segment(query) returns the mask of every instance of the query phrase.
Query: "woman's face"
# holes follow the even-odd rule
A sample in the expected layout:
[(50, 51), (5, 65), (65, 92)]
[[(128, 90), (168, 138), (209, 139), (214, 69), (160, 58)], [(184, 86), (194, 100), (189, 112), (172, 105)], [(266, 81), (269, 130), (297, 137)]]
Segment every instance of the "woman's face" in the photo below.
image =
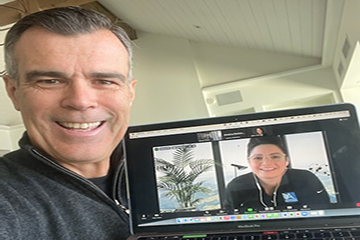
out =
[(258, 128), (257, 127), (256, 131), (259, 135), (262, 134), (263, 134), (263, 133), (262, 129)]
[(278, 146), (271, 144), (264, 144), (256, 147), (252, 150), (248, 159), (251, 168), (253, 172), (259, 179), (264, 181), (269, 180), (278, 180), (282, 177), (289, 162), (288, 157), (284, 153)]

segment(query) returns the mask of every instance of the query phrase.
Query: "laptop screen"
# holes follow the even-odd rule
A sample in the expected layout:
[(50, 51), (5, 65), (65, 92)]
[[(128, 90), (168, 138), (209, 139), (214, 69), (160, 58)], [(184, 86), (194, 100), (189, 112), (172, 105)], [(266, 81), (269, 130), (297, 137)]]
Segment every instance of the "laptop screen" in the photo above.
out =
[(360, 216), (360, 192), (358, 187), (360, 180), (360, 140), (358, 122), (354, 108), (349, 104), (337, 104), (317, 107), (250, 114), (135, 126), (130, 127), (125, 138), (126, 159), (132, 227), (134, 232), (172, 232), (208, 230), (243, 229), (271, 229), (275, 224), (285, 229), (296, 226), (319, 224), (327, 225), (331, 221), (343, 221)]

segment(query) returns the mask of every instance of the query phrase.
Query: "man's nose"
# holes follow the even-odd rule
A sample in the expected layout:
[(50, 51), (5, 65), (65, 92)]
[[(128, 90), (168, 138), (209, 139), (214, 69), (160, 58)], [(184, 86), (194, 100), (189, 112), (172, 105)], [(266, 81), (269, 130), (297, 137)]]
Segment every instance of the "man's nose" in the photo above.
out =
[(85, 80), (77, 80), (70, 83), (64, 93), (62, 104), (63, 107), (75, 110), (82, 111), (87, 109), (96, 107), (97, 103), (96, 99), (97, 99), (96, 91), (93, 87), (92, 89), (91, 83)]

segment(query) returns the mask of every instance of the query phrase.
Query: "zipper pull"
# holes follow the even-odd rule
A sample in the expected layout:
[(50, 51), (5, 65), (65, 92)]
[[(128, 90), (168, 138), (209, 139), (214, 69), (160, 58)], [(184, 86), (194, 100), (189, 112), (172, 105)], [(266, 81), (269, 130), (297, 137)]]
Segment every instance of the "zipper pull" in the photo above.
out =
[(114, 199), (115, 202), (117, 206), (121, 208), (125, 213), (130, 214), (129, 208), (128, 210), (125, 206), (124, 206), (116, 199)]

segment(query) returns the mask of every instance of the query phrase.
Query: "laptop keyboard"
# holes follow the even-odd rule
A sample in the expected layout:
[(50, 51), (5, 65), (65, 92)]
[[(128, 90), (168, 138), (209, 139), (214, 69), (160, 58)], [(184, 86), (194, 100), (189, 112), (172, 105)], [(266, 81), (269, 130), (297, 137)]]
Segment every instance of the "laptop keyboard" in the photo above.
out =
[(228, 234), (214, 234), (185, 236), (181, 235), (173, 236), (143, 237), (137, 238), (140, 240), (205, 240), (360, 240), (360, 229), (350, 228), (352, 229), (330, 229), (322, 230), (282, 231), (277, 232), (277, 231), (266, 232), (242, 233), (236, 234), (232, 233)]

